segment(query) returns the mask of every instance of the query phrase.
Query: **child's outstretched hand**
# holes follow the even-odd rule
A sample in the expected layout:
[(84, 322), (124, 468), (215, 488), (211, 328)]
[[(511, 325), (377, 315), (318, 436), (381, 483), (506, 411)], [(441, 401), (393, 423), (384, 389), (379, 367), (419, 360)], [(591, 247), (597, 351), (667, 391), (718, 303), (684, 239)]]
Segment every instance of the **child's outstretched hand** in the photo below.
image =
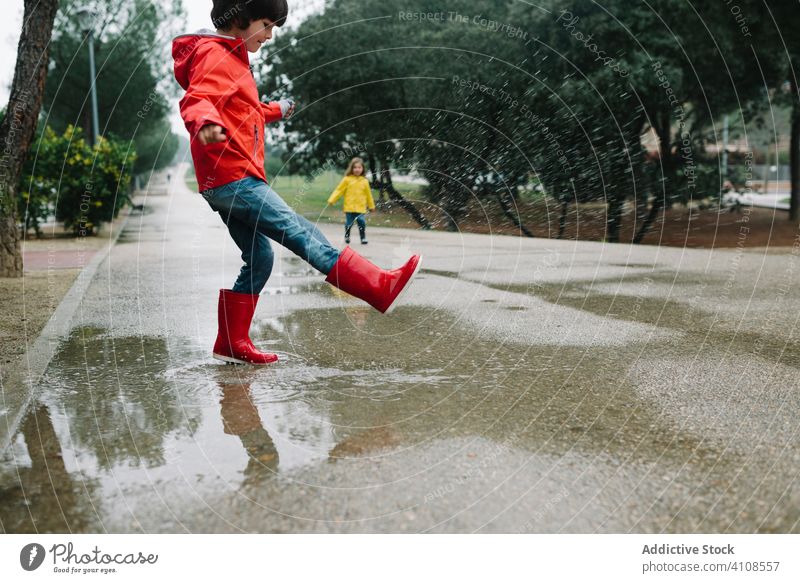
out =
[(294, 113), (295, 109), (295, 102), (291, 99), (282, 99), (278, 102), (280, 107), (283, 119), (288, 119)]
[(204, 145), (226, 141), (227, 138), (222, 127), (218, 125), (206, 125), (199, 131), (197, 135), (201, 143)]

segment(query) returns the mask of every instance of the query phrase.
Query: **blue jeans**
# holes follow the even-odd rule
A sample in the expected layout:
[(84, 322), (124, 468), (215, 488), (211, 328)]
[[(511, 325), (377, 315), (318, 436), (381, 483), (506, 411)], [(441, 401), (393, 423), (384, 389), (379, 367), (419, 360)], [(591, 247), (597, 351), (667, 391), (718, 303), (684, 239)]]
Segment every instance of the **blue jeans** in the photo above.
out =
[(363, 213), (347, 212), (345, 214), (346, 221), (345, 224), (345, 228), (348, 233), (351, 228), (354, 221), (358, 223), (359, 230), (365, 229), (366, 225), (365, 219)]
[(266, 182), (254, 177), (247, 178), (204, 191), (201, 194), (213, 210), (219, 213), (231, 236), (242, 253), (243, 266), (232, 290), (237, 293), (258, 294), (264, 287), (272, 271), (274, 256), (269, 239), (276, 241), (306, 261), (313, 267), (324, 274), (328, 274), (339, 257), (339, 252), (311, 222), (294, 212)]

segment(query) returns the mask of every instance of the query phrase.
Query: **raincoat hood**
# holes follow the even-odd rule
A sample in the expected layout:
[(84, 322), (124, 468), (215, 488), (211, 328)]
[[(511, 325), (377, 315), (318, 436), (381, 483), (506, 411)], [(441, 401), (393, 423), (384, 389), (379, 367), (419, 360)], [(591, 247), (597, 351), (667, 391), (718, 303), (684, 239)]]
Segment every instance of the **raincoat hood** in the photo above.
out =
[[(250, 67), (249, 55), (244, 41), (240, 38), (222, 35), (210, 30), (202, 30), (192, 34), (181, 35), (172, 40), (175, 79), (186, 92), (180, 102), (180, 111), (190, 138), (190, 144), (199, 190), (209, 189), (251, 176), (267, 181), (264, 166), (264, 125), (282, 119), (282, 111), (278, 102), (263, 103), (259, 97), (257, 86)], [(225, 139), (220, 142), (203, 144), (197, 134), (208, 125), (220, 126)]]
[(249, 56), (244, 41), (240, 38), (219, 34), (209, 29), (201, 29), (193, 33), (187, 33), (174, 38), (172, 44), (172, 54), (174, 61), (174, 72), (176, 80), (184, 90), (188, 89), (190, 68), (199, 48), (206, 43), (213, 43), (222, 45), (239, 58), (249, 67)]

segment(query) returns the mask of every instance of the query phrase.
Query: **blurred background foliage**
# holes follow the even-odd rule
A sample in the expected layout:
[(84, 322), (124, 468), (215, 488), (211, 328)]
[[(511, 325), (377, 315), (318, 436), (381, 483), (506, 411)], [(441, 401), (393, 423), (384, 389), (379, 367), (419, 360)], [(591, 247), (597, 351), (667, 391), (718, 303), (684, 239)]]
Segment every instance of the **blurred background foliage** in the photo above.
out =
[[(565, 216), (570, 204), (595, 202), (606, 205), (606, 240), (618, 241), (623, 204), (635, 206), (639, 241), (660, 211), (678, 204), (721, 199), (726, 179), (720, 158), (722, 118), (729, 115), (732, 138), (763, 128), (764, 111), (800, 111), (789, 86), (799, 42), (776, 33), (776, 17), (783, 7), (772, 10), (759, 1), (737, 1), (736, 14), (725, 5), (688, 3), (683, 0), (655, 0), (647, 3), (613, 0), (601, 2), (546, 0), (536, 3), (488, 0), (433, 2), (425, 0), (330, 0), (323, 12), (308, 17), (290, 34), (279, 34), (268, 63), (258, 70), (262, 90), (275, 97), (290, 93), (302, 107), (286, 125), (285, 173), (309, 172), (355, 143), (362, 144), (374, 185), (382, 194), (391, 184), (391, 173), (417, 172), (426, 179), (424, 198), (442, 210), (452, 230), (469, 217), (470, 209), (493, 204), (528, 234), (517, 211), (520, 201), (543, 196)], [(781, 30), (800, 17), (784, 9)]]

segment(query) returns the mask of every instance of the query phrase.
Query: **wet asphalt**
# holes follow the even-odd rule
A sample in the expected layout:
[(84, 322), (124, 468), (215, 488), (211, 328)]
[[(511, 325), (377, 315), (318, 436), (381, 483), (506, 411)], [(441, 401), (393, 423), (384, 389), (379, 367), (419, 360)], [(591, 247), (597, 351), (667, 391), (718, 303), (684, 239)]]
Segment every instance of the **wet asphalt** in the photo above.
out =
[[(218, 288), (232, 285), (241, 262), (222, 222), (198, 195), (175, 183), (169, 196), (148, 196), (146, 213), (134, 216), (96, 274), (9, 447), (0, 455), (0, 527), (6, 532), (800, 532), (800, 349), (798, 342), (800, 247), (777, 252), (751, 249), (708, 251), (369, 227), (370, 246), (354, 248), (384, 267), (399, 266), (412, 251), (424, 254), (423, 270), (396, 312), (387, 317), (326, 285), (321, 275), (277, 245), (275, 269), (258, 307), (251, 334), (256, 345), (280, 353), (280, 363), (266, 368), (220, 364), (212, 359)], [(340, 225), (321, 225), (333, 242), (343, 246)]]

